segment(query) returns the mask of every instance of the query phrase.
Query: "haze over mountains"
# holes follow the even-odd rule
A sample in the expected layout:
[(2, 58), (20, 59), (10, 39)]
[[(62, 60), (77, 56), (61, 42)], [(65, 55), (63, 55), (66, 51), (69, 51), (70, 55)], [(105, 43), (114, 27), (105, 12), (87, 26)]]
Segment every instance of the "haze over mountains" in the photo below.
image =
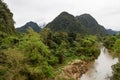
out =
[[(89, 14), (83, 14), (79, 16), (74, 16), (66, 12), (63, 12), (61, 13), (51, 22), (46, 25), (45, 28), (49, 28), (54, 32), (59, 31), (59, 32), (61, 31), (66, 32), (70, 32), (83, 34), (87, 34), (100, 35), (105, 35), (110, 34), (110, 35), (118, 33), (115, 31), (111, 30), (107, 29), (109, 30), (106, 29), (98, 23), (95, 19), (96, 18), (94, 18)], [(25, 25), (19, 28), (17, 28), (17, 31), (24, 32), (28, 31), (27, 30), (27, 29), (32, 28), (34, 31), (39, 32), (41, 30), (40, 26), (36, 23), (31, 21), (31, 22), (26, 23)]]
[(111, 29), (107, 29), (108, 33), (111, 35), (115, 34), (120, 33), (120, 31), (116, 31)]

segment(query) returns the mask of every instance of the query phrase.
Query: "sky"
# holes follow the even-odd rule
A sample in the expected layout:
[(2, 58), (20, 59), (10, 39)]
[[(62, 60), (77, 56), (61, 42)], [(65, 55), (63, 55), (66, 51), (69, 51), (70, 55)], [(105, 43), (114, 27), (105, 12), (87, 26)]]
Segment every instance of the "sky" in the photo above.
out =
[(87, 13), (91, 15), (97, 20), (99, 24), (103, 25), (104, 27), (108, 29), (110, 28), (114, 30), (120, 30), (120, 0), (4, 0), (5, 4), (6, 2), (11, 11), (14, 15), (13, 17), (15, 22), (15, 27), (19, 27), (23, 26), (26, 22), (33, 21), (39, 24), (41, 24), (46, 23), (46, 24), (50, 22), (62, 12), (65, 11), (75, 16), (81, 15), (82, 14)]

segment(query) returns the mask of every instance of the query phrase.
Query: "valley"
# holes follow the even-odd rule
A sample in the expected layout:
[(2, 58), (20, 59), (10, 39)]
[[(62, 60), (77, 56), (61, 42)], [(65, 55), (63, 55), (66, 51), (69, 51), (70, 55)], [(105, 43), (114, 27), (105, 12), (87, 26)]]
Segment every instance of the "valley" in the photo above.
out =
[(120, 80), (120, 46), (120, 33), (119, 31), (115, 31), (111, 29), (107, 29), (103, 26), (97, 22), (97, 21), (92, 15), (88, 14), (82, 14), (78, 16), (75, 16), (65, 11), (62, 12), (51, 21), (42, 28), (41, 29), (40, 25), (33, 21), (28, 22), (24, 25), (20, 27), (15, 28), (16, 26), (14, 24), (13, 14), (10, 10), (6, 3), (2, 0), (0, 0), (0, 80)]

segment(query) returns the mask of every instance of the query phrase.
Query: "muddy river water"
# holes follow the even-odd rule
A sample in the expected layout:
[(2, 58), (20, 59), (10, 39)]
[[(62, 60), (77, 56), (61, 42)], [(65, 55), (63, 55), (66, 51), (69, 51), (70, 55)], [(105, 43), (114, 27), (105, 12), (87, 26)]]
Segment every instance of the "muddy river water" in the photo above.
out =
[(105, 47), (101, 47), (101, 52), (98, 58), (98, 59), (95, 60), (95, 61), (86, 73), (82, 75), (82, 77), (78, 80), (110, 80), (110, 78), (112, 75), (112, 70), (111, 66), (117, 63), (118, 62), (118, 58), (114, 58), (113, 60), (112, 56), (108, 53), (108, 51)]

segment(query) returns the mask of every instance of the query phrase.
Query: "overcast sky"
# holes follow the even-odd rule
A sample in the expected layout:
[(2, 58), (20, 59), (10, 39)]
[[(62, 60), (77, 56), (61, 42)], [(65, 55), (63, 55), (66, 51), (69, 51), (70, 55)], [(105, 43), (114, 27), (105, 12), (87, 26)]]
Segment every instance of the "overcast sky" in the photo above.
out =
[(88, 13), (92, 15), (98, 22), (98, 23), (102, 25), (106, 28), (110, 28), (114, 30), (120, 30), (120, 0), (4, 0), (4, 2), (6, 2), (11, 11), (14, 15), (14, 21), (16, 22), (15, 26), (18, 27), (19, 27), (25, 24), (26, 22), (33, 21), (37, 22), (38, 24), (47, 23), (51, 21), (58, 15), (63, 11), (67, 11), (69, 13), (74, 15), (75, 16), (80, 15), (86, 13)]

